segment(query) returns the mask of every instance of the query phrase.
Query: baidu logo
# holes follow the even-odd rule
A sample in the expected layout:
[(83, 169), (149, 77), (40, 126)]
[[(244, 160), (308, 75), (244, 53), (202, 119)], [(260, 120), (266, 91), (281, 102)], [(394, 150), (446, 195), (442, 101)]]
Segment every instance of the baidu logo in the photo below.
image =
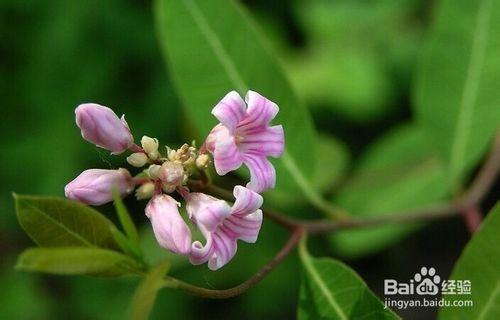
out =
[(415, 294), (420, 295), (437, 295), (440, 291), (440, 287), (441, 279), (439, 275), (437, 275), (435, 268), (431, 267), (430, 268), (422, 267), (414, 276), (408, 283), (403, 282), (399, 282), (394, 279), (384, 279), (384, 294), (387, 295), (411, 295)]

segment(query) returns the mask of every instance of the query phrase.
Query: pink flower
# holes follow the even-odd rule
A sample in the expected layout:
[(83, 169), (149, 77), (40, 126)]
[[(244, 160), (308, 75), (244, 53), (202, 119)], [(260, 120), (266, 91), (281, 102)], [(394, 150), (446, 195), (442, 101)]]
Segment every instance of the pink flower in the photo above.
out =
[(282, 125), (270, 126), (270, 121), (275, 117), (279, 110), (277, 105), (254, 91), (248, 91), (245, 98), (246, 104), (236, 91), (230, 91), (214, 108), (211, 113), (221, 122), (210, 133), (205, 143), (206, 148), (214, 155), (214, 162), (216, 170), (219, 175), (224, 175), (229, 172), (238, 169), (243, 163), (250, 169), (251, 180), (246, 186), (258, 193), (275, 186), (276, 176), (274, 166), (268, 161), (267, 156), (277, 157), (281, 156), (284, 150), (284, 134)]
[(165, 248), (175, 253), (186, 255), (189, 254), (191, 247), (191, 233), (187, 225), (180, 215), (178, 208), (180, 204), (170, 196), (165, 194), (161, 194), (153, 197), (148, 204), (145, 211), (147, 216), (151, 221), (154, 233), (157, 240), (161, 247)]
[(129, 172), (125, 169), (121, 168), (117, 170), (93, 169), (85, 170), (77, 177), (65, 186), (65, 196), (70, 199), (76, 200), (89, 205), (100, 205), (112, 201), (112, 189), (116, 188), (122, 197), (127, 195), (133, 191), (135, 185)]
[(231, 208), (226, 202), (201, 193), (191, 193), (187, 198), (187, 204), (186, 209), (191, 219), (198, 227), (206, 240), (206, 244), (202, 245), (200, 241), (195, 241), (192, 245), (189, 257), (191, 262), (196, 265), (204, 263), (208, 261), (208, 267), (212, 270), (216, 270), (220, 268), (230, 261), (235, 255), (237, 248), (237, 240), (239, 239), (249, 243), (254, 243), (257, 239), (262, 222), (262, 211), (259, 209), (263, 202), (263, 198), (258, 194), (247, 188), (240, 186), (236, 186), (233, 191), (236, 201)]
[(110, 108), (92, 103), (86, 103), (78, 106), (75, 110), (76, 118), (76, 122), (81, 131), (82, 137), (86, 140), (100, 147), (108, 150), (115, 154), (119, 154), (126, 150), (133, 145), (133, 137), (123, 115), (121, 120)]

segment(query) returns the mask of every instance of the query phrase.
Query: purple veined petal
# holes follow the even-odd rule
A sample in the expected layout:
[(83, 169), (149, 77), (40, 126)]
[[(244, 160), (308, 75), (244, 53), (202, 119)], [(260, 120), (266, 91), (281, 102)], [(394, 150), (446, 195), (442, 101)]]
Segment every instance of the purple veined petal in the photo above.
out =
[(251, 90), (246, 93), (245, 100), (248, 106), (247, 109), (247, 117), (238, 124), (238, 128), (242, 128), (251, 129), (251, 128), (267, 126), (271, 120), (275, 118), (279, 110), (279, 108), (276, 103), (273, 102), (256, 92)]
[(280, 125), (264, 128), (255, 128), (251, 130), (242, 130), (242, 134), (245, 138), (240, 141), (239, 146), (240, 151), (244, 153), (248, 151), (256, 153), (261, 153), (267, 156), (279, 157), (283, 154), (284, 148), (284, 134), (283, 127)]
[(213, 108), (212, 113), (222, 124), (228, 128), (230, 132), (233, 132), (236, 126), (246, 115), (246, 107), (245, 103), (239, 94), (235, 91), (231, 91)]
[(195, 241), (192, 245), (189, 257), (190, 262), (194, 265), (202, 264), (208, 261), (208, 268), (214, 271), (217, 270), (226, 264), (235, 256), (237, 249), (237, 239), (227, 234), (223, 231), (219, 229), (214, 232), (209, 232), (202, 227), (200, 229), (207, 240), (205, 246), (199, 241)]
[(243, 162), (240, 152), (236, 144), (234, 136), (228, 136), (223, 138), (218, 138), (215, 144), (214, 154), (214, 163), (216, 171), (219, 175), (224, 175), (239, 168)]
[(222, 231), (217, 229), (217, 232), (213, 233), (212, 237), (214, 244), (214, 253), (208, 261), (208, 268), (214, 271), (219, 269), (226, 264), (235, 256), (237, 249), (237, 243), (235, 238), (231, 237)]
[(244, 158), (244, 162), (249, 169), (251, 178), (249, 183), (247, 184), (247, 188), (259, 193), (271, 188), (274, 188), (276, 180), (276, 175), (274, 167), (265, 156), (261, 154), (252, 153), (246, 152)]
[(262, 196), (255, 192), (249, 189), (238, 185), (234, 187), (233, 194), (236, 199), (231, 209), (232, 215), (245, 216), (250, 214), (254, 212), (260, 208), (263, 204), (263, 200)]
[(190, 193), (187, 202), (186, 209), (190, 218), (201, 230), (205, 230), (207, 232), (213, 232), (231, 213), (231, 207), (226, 202), (204, 194), (202, 193)]
[(263, 218), (263, 212), (259, 209), (250, 214), (245, 216), (241, 216), (233, 215), (227, 218), (221, 228), (225, 233), (249, 243), (255, 243), (258, 237), (259, 232), (261, 227)]
[(208, 261), (213, 255), (215, 251), (215, 247), (210, 233), (202, 232), (207, 235), (205, 235), (207, 243), (204, 245), (199, 241), (193, 242), (189, 256), (189, 260), (193, 265), (197, 265), (202, 264)]

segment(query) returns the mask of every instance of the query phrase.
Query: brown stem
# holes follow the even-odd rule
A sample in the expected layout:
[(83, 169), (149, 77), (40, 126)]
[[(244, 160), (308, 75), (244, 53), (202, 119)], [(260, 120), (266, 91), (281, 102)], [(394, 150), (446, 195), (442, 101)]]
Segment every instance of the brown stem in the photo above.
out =
[(307, 232), (312, 234), (329, 232), (341, 229), (348, 229), (373, 226), (373, 225), (406, 223), (411, 222), (425, 221), (454, 216), (467, 210), (473, 206), (478, 206), (487, 194), (493, 185), (498, 175), (500, 168), (500, 133), (497, 134), (490, 153), (483, 165), (478, 172), (467, 190), (456, 201), (437, 204), (419, 209), (393, 213), (382, 216), (372, 218), (356, 219), (351, 219), (337, 222), (325, 220), (313, 221), (296, 221), (292, 222), (303, 226)]
[(462, 212), (462, 216), (465, 224), (470, 235), (473, 235), (477, 230), (480, 227), (483, 217), (481, 212), (479, 206), (475, 205), (473, 205), (468, 208)]
[[(360, 219), (351, 218), (338, 221), (324, 220), (302, 220), (289, 217), (277, 212), (266, 209), (264, 213), (267, 218), (291, 230), (292, 234), (286, 244), (274, 258), (258, 272), (247, 280), (239, 285), (229, 289), (219, 290), (203, 288), (169, 277), (166, 280), (165, 286), (180, 289), (200, 297), (220, 299), (234, 297), (244, 292), (260, 281), (272, 270), (283, 261), (297, 244), (302, 236), (307, 233), (316, 234), (330, 232), (342, 229), (358, 228), (384, 224), (393, 224), (424, 221), (453, 216), (466, 211), (473, 207), (478, 207), (480, 203), (494, 184), (500, 168), (500, 134), (497, 134), (491, 151), (487, 159), (473, 180), (466, 192), (456, 201), (437, 204), (423, 208), (385, 215), (380, 217)], [(200, 181), (190, 181), (188, 186), (194, 190), (205, 191), (219, 197), (230, 201), (234, 200), (231, 192), (222, 188), (212, 185), (207, 185)]]
[(143, 148), (134, 143), (135, 144), (132, 144), (129, 148), (130, 151), (136, 153), (142, 153), (144, 152)]
[(222, 290), (209, 289), (193, 285), (171, 277), (167, 277), (165, 285), (167, 287), (180, 289), (196, 296), (215, 299), (224, 299), (233, 297), (241, 294), (246, 291), (259, 282), (288, 256), (297, 244), (302, 236), (303, 232), (303, 229), (297, 227), (292, 233), (289, 239), (283, 247), (269, 263), (267, 263), (264, 267), (251, 277), (241, 284), (231, 288)]

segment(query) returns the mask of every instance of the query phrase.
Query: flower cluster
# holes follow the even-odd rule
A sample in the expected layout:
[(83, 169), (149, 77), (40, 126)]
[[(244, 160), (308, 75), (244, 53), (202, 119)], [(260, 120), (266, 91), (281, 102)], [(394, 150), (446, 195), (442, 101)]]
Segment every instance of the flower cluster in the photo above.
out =
[[(237, 92), (231, 91), (213, 108), (212, 113), (220, 122), (209, 134), (201, 148), (186, 144), (175, 150), (168, 147), (161, 151), (158, 139), (143, 136), (140, 145), (135, 144), (129, 127), (123, 116), (119, 118), (110, 108), (91, 103), (83, 104), (76, 108), (76, 122), (81, 131), (83, 138), (99, 147), (109, 150), (113, 154), (120, 154), (128, 150), (132, 153), (126, 159), (132, 167), (142, 168), (142, 172), (133, 177), (128, 170), (121, 168), (115, 170), (93, 169), (85, 170), (65, 187), (66, 197), (91, 205), (100, 205), (111, 201), (113, 188), (123, 197), (135, 191), (136, 199), (150, 199), (145, 210), (146, 216), (150, 219), (154, 233), (159, 245), (175, 253), (187, 256), (193, 265), (208, 262), (208, 268), (218, 270), (233, 258), (237, 249), (237, 239), (253, 244), (257, 239), (263, 217), (261, 209), (264, 200), (259, 193), (275, 186), (276, 176), (274, 168), (266, 157), (280, 157), (284, 149), (284, 135), (282, 126), (270, 126), (270, 122), (278, 112), (278, 105), (255, 92), (249, 90), (244, 101)], [(188, 180), (204, 171), (213, 163), (217, 174), (224, 175), (245, 164), (249, 169), (251, 178), (246, 187), (238, 185), (234, 187), (233, 193), (235, 200), (232, 206), (226, 202), (203, 193), (189, 191)], [(203, 243), (193, 239), (188, 223), (197, 228), (205, 239)], [(186, 203), (187, 217), (183, 217), (179, 211), (180, 203), (173, 197), (176, 192)]]

